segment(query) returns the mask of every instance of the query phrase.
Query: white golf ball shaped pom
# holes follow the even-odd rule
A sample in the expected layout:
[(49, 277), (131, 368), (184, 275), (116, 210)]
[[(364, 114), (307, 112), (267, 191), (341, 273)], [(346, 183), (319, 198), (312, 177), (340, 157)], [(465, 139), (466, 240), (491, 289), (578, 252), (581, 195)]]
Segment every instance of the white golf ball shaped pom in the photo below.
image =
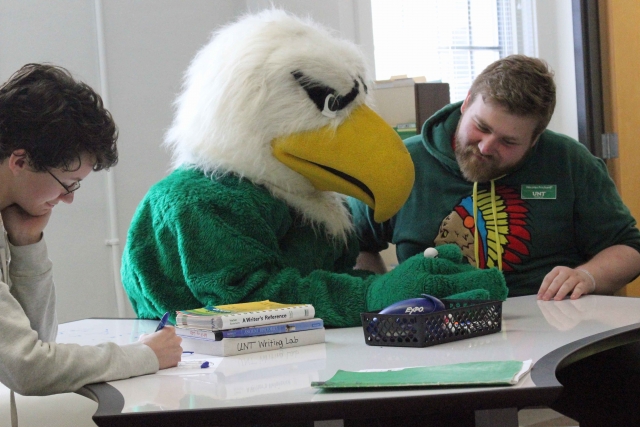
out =
[(424, 252), (424, 257), (427, 258), (436, 258), (438, 255), (438, 250), (432, 247), (428, 247)]

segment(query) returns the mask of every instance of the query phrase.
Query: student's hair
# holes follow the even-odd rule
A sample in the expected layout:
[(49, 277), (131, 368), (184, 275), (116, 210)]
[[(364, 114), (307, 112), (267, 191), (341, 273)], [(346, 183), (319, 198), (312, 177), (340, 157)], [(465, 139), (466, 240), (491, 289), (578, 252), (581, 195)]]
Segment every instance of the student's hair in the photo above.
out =
[(533, 133), (536, 138), (547, 126), (553, 113), (556, 102), (556, 89), (552, 72), (543, 60), (522, 55), (512, 55), (501, 59), (489, 65), (474, 81), (470, 90), (471, 100), (472, 102), (479, 93), (485, 102), (493, 103), (506, 108), (509, 113), (521, 116), (532, 116), (538, 118), (538, 124)]
[(12, 75), (7, 82), (0, 86), (0, 162), (7, 158), (16, 150), (25, 150), (30, 166), (40, 172), (53, 168), (68, 170), (79, 167), (83, 154), (95, 158), (94, 171), (106, 169), (116, 164), (118, 159), (116, 142), (118, 137), (118, 131), (111, 114), (104, 107), (101, 97), (90, 87), (82, 82), (76, 81), (65, 68), (47, 64), (27, 64)]

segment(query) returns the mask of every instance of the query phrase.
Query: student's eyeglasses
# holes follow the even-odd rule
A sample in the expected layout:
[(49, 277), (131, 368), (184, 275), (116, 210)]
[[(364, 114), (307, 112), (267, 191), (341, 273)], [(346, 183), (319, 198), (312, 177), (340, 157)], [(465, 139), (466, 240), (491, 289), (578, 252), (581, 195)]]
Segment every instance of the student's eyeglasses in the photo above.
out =
[(66, 191), (65, 196), (74, 192), (79, 189), (81, 185), (79, 180), (75, 182), (69, 186), (66, 185), (61, 182), (51, 171), (47, 169), (47, 172), (63, 187)]

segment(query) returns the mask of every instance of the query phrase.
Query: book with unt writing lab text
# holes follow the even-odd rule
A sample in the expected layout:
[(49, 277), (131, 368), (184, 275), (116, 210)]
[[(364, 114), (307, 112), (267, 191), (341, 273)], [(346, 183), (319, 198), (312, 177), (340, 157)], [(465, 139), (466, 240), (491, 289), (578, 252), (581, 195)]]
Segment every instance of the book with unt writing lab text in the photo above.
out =
[(182, 344), (182, 348), (186, 351), (192, 351), (196, 353), (215, 356), (231, 356), (272, 350), (276, 350), (308, 345), (323, 343), (325, 340), (325, 328), (323, 328), (277, 334), (237, 338), (224, 338), (220, 340), (212, 340), (187, 337), (183, 337)]

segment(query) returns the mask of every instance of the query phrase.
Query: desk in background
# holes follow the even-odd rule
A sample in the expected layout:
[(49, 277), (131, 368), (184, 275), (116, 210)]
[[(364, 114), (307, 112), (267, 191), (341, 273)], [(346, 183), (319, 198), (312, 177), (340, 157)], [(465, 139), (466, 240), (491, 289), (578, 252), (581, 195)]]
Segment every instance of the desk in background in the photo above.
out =
[[(157, 374), (84, 387), (78, 392), (100, 403), (93, 420), (99, 426), (158, 425), (220, 426), (286, 421), (300, 423), (313, 420), (391, 418), (405, 415), (427, 420), (430, 415), (445, 417), (467, 412), (474, 414), (476, 426), (517, 426), (517, 410), (526, 407), (551, 405), (561, 393), (562, 387), (555, 377), (556, 369), (598, 352), (640, 340), (640, 299), (617, 297), (587, 296), (574, 301), (540, 302), (533, 296), (508, 299), (503, 305), (503, 328), (499, 333), (423, 348), (374, 347), (365, 345), (362, 328), (328, 329), (324, 344), (223, 358), (207, 357), (214, 367), (207, 369), (173, 369), (161, 371)], [(504, 359), (534, 360), (532, 372), (514, 386), (500, 387), (412, 389), (398, 390), (328, 392), (309, 387), (310, 382), (328, 380), (338, 369), (351, 370), (393, 368)], [(58, 341), (91, 344), (109, 340), (124, 343), (136, 340), (140, 334), (153, 332), (157, 321), (117, 319), (88, 319), (60, 325)]]

